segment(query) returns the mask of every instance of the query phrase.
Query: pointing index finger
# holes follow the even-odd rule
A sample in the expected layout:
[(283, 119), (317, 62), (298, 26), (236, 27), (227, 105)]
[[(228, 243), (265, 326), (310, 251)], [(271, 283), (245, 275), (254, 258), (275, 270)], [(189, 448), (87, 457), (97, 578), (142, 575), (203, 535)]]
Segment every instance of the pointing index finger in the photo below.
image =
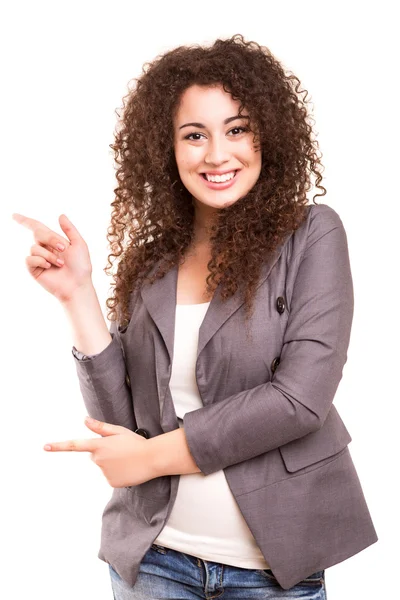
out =
[(34, 219), (30, 218), (18, 213), (13, 213), (12, 216), (13, 219), (22, 225), (28, 228), (33, 231), (34, 227), (37, 227), (38, 225), (42, 225), (40, 222)]
[(93, 439), (81, 440), (71, 440), (60, 442), (51, 443), (44, 446), (44, 449), (52, 451), (67, 451), (88, 452), (92, 452), (97, 448), (100, 438), (91, 438)]
[[(43, 232), (46, 238), (45, 243), (50, 246), (54, 247), (56, 249), (61, 250), (63, 249), (57, 245), (62, 244), (64, 248), (68, 248), (71, 242), (55, 232), (41, 222), (37, 220), (18, 213), (13, 213), (12, 218), (17, 222), (27, 228), (33, 232), (36, 240), (43, 245), (44, 240), (39, 239), (38, 232), (39, 228)], [(40, 237), (44, 236), (40, 233)]]

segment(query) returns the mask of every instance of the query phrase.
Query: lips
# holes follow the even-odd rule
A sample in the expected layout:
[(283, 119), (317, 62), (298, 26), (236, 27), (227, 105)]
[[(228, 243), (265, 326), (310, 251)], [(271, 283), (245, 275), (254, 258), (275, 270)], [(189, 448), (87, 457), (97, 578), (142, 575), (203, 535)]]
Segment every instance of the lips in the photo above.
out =
[(235, 172), (239, 169), (228, 169), (230, 170), (226, 170), (218, 172), (219, 171), (211, 172), (213, 171), (208, 172), (208, 171), (201, 174), (216, 175), (222, 175), (233, 172)]
[[(208, 181), (206, 178), (204, 173), (199, 174), (199, 175), (202, 179), (203, 183), (209, 188), (215, 190), (224, 190), (230, 187), (235, 184), (235, 183), (238, 178), (238, 174), (239, 170), (236, 170), (234, 176), (229, 180), (225, 182), (216, 182)], [(228, 173), (233, 171), (231, 170), (232, 171), (227, 171)]]
[[(230, 171), (226, 171), (219, 173), (215, 173), (211, 172), (201, 173), (202, 177), (208, 181), (206, 177), (206, 175), (214, 176), (218, 175), (222, 175), (230, 173), (234, 173), (233, 179), (236, 176), (237, 170), (228, 170)], [(223, 183), (225, 183), (224, 181)]]

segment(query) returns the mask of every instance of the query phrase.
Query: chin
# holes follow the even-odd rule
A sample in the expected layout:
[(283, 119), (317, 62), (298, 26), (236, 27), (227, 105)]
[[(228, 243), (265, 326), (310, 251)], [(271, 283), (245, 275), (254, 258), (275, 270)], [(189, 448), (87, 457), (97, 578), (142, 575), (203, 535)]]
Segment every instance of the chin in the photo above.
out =
[(229, 200), (223, 204), (223, 208), (227, 208), (231, 206), (236, 203), (239, 199), (234, 199), (236, 200), (230, 200), (229, 202)]
[(211, 201), (207, 199), (202, 199), (200, 198), (199, 200), (201, 203), (213, 208), (217, 209), (221, 209), (226, 208), (236, 203), (239, 199), (222, 199), (222, 198), (215, 201)]
[(223, 196), (223, 192), (216, 192), (215, 195), (211, 195), (199, 194), (194, 193), (193, 196), (198, 199), (202, 203), (215, 208), (223, 208), (231, 205), (235, 203), (243, 197), (244, 195), (236, 192), (234, 196), (224, 195)]

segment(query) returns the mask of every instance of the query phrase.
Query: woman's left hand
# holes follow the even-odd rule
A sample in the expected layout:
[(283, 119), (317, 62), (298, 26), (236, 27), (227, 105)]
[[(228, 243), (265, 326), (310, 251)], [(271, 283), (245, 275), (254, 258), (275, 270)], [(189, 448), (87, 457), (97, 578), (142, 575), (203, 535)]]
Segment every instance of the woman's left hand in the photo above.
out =
[(95, 438), (84, 440), (73, 440), (48, 444), (43, 448), (49, 451), (66, 451), (91, 452), (91, 458), (102, 470), (109, 484), (115, 488), (138, 485), (158, 476), (153, 465), (150, 445), (146, 445), (147, 439), (127, 428), (99, 421), (85, 419), (86, 426), (92, 431), (102, 436), (101, 438)]

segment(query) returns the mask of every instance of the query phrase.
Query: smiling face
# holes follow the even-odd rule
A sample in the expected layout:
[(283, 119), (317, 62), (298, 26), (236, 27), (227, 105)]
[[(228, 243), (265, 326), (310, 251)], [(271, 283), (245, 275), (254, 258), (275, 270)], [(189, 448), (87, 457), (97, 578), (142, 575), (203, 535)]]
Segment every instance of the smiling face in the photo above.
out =
[[(257, 181), (261, 170), (261, 151), (255, 149), (253, 144), (254, 132), (249, 130), (250, 118), (237, 118), (240, 102), (233, 100), (231, 95), (223, 90), (222, 86), (216, 87), (206, 87), (194, 85), (184, 91), (177, 113), (174, 118), (174, 145), (175, 157), (180, 177), (184, 185), (192, 195), (193, 202), (197, 213), (210, 214), (234, 203), (248, 193)], [(212, 177), (213, 181), (207, 181), (204, 174), (224, 173), (223, 176)], [(247, 111), (243, 109), (243, 115), (248, 115)]]

